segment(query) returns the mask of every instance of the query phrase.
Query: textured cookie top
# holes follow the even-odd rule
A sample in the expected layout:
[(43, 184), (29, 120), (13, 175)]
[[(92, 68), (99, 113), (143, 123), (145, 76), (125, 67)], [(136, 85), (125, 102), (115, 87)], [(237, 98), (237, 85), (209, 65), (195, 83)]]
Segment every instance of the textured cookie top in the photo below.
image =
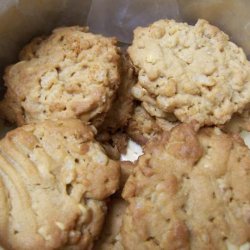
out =
[(241, 139), (224, 134), (218, 128), (203, 129), (197, 135), (189, 125), (180, 125), (173, 129), (171, 133), (165, 133), (157, 140), (149, 143), (145, 150), (145, 154), (139, 158), (133, 174), (129, 177), (123, 192), (123, 196), (129, 203), (123, 221), (121, 232), (122, 243), (125, 249), (137, 250), (154, 249), (190, 249), (194, 250), (207, 249), (227, 249), (228, 244), (239, 246), (250, 240), (250, 152)]
[(0, 142), (0, 245), (7, 249), (30, 250), (39, 249), (90, 249), (101, 230), (106, 210), (105, 199), (118, 189), (120, 171), (118, 163), (111, 160), (106, 156), (102, 148), (94, 139), (94, 133), (89, 127), (85, 126), (78, 120), (69, 120), (61, 122), (46, 121), (35, 125), (31, 124), (21, 127), (10, 132)]
[(102, 121), (111, 104), (115, 91), (119, 85), (120, 81), (120, 75), (119, 70), (120, 58), (115, 38), (106, 38), (100, 35), (95, 35), (87, 32), (85, 28), (77, 27), (68, 27), (54, 30), (51, 36), (44, 38), (36, 38), (28, 45), (23, 50), (20, 54), (20, 62), (7, 68), (5, 74), (4, 78), (7, 91), (5, 98), (1, 105), (2, 112), (8, 120), (16, 122), (20, 125), (47, 119), (59, 119), (78, 118), (84, 121), (90, 121), (95, 125), (99, 125)]
[(233, 43), (229, 41), (228, 36), (217, 28), (211, 25), (206, 20), (200, 20), (193, 26), (183, 23), (178, 23), (172, 20), (160, 20), (145, 28), (137, 28), (134, 32), (134, 38), (132, 46), (127, 50), (133, 63), (138, 72), (138, 83), (133, 89), (133, 93), (134, 97), (142, 101), (144, 107), (151, 115), (164, 118), (171, 112), (182, 122), (189, 122), (195, 119), (201, 126), (206, 125), (222, 124), (229, 120), (234, 112), (241, 111), (250, 100), (250, 65), (243, 51)]

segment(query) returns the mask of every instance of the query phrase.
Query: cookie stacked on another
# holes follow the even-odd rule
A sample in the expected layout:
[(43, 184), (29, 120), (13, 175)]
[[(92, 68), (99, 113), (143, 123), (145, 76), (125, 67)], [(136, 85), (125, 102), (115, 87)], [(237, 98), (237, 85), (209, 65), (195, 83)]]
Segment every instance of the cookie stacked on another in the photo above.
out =
[(77, 118), (85, 122), (90, 122), (98, 127), (102, 123), (106, 113), (109, 111), (115, 94), (120, 82), (120, 57), (115, 38), (108, 38), (87, 32), (87, 28), (77, 27), (67, 27), (54, 30), (51, 36), (43, 38), (36, 38), (21, 51), (20, 56), (21, 61), (8, 67), (4, 75), (5, 85), (7, 89), (5, 97), (0, 106), (2, 115), (11, 122), (15, 122), (19, 125), (42, 121), (46, 119), (64, 119)]
[[(107, 210), (107, 199), (120, 188), (120, 162), (112, 160), (108, 157), (102, 145), (95, 140), (97, 132), (96, 128), (101, 126), (110, 110), (120, 84), (126, 81), (125, 76), (121, 77), (124, 70), (121, 61), (120, 50), (116, 45), (116, 39), (90, 33), (84, 27), (66, 27), (54, 30), (51, 36), (36, 38), (21, 51), (20, 56), (21, 61), (7, 68), (4, 77), (7, 90), (4, 99), (0, 104), (1, 116), (10, 122), (15, 123), (20, 127), (8, 133), (0, 142), (0, 237), (0, 245), (6, 249), (32, 250), (37, 249), (91, 249), (101, 232)], [(121, 122), (125, 122), (128, 118), (127, 114)], [(125, 90), (127, 84), (123, 83)], [(130, 106), (127, 112), (131, 112)]]
[[(130, 176), (123, 190), (123, 197), (128, 203), (120, 212), (122, 219), (122, 223), (119, 222), (121, 218), (114, 219), (116, 215), (112, 209), (110, 212), (111, 232), (103, 235), (101, 249), (127, 249), (134, 250), (157, 249), (190, 249), (194, 250), (207, 249), (228, 249), (229, 245), (237, 249), (242, 245), (246, 246), (250, 239), (250, 151), (239, 136), (225, 134), (218, 128), (204, 128), (197, 132), (189, 125), (183, 124), (176, 127), (170, 132), (165, 132), (145, 146), (145, 152), (135, 164), (133, 172)], [(119, 208), (118, 202), (113, 206)]]
[(128, 49), (129, 56), (138, 74), (138, 81), (136, 85), (132, 90), (133, 96), (140, 101), (146, 112), (156, 120), (162, 119), (175, 123), (179, 121), (187, 123), (194, 122), (200, 127), (215, 125), (222, 125), (229, 121), (234, 113), (242, 113), (250, 101), (250, 64), (243, 50), (229, 40), (228, 36), (216, 27), (211, 25), (206, 20), (200, 20), (193, 26), (183, 23), (178, 23), (173, 20), (160, 20), (145, 28), (135, 28), (133, 44)]
[[(4, 76), (7, 92), (0, 106), (1, 113), (4, 118), (21, 126), (7, 134), (0, 142), (0, 245), (8, 249), (90, 249), (139, 250), (154, 249), (175, 250), (226, 249), (231, 245), (238, 247), (250, 241), (250, 152), (239, 135), (222, 132), (221, 127), (229, 132), (248, 127), (248, 105), (250, 101), (250, 64), (241, 48), (230, 42), (227, 35), (204, 20), (199, 20), (194, 26), (169, 20), (160, 20), (145, 28), (136, 28), (133, 44), (128, 48), (128, 56), (121, 56), (115, 39), (89, 33), (86, 28), (76, 27), (61, 28), (54, 30), (51, 36), (36, 38), (21, 51), (19, 63), (8, 67)], [(128, 136), (144, 146), (144, 155), (134, 162), (119, 162), (120, 154), (126, 148)]]
[[(250, 101), (250, 64), (241, 48), (230, 42), (227, 35), (204, 20), (199, 20), (194, 26), (169, 20), (160, 20), (145, 28), (137, 28), (134, 33), (134, 42), (127, 50), (138, 77), (137, 84), (131, 89), (135, 100), (135, 108), (127, 128), (128, 135), (144, 147), (144, 154), (134, 164), (133, 169), (124, 187), (122, 196), (127, 202), (116, 214), (114, 209), (119, 208), (119, 202), (115, 201), (109, 212), (108, 228), (97, 245), (97, 249), (137, 250), (156, 249), (193, 249), (237, 249), (242, 245), (247, 248), (250, 241), (250, 167), (250, 152), (239, 135), (222, 132), (218, 126), (229, 132), (246, 128), (249, 122), (247, 108)], [(201, 128), (205, 126), (214, 126), (209, 128)]]

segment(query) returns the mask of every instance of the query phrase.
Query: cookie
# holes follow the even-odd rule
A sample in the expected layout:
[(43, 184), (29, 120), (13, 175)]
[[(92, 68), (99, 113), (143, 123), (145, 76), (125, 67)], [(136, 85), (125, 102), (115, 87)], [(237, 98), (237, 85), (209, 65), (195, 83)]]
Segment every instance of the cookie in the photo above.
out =
[(241, 112), (250, 100), (250, 64), (243, 50), (229, 40), (228, 36), (216, 27), (211, 25), (206, 20), (200, 20), (193, 26), (183, 23), (178, 23), (173, 20), (160, 20), (145, 28), (140, 27), (135, 29), (133, 44), (128, 49), (128, 53), (133, 64), (138, 74), (138, 81), (136, 85), (132, 90), (133, 96), (142, 102), (145, 109), (153, 116), (160, 118), (167, 119), (169, 113), (175, 115), (179, 121), (189, 123), (196, 120), (200, 127), (207, 125), (218, 125), (223, 124), (229, 120), (234, 113)]
[(119, 163), (111, 160), (106, 156), (101, 146), (94, 139), (94, 131), (79, 120), (67, 120), (63, 121), (47, 121), (36, 124), (29, 124), (11, 131), (0, 141), (0, 245), (6, 249), (28, 250), (39, 249), (92, 249), (93, 243), (101, 232), (107, 208), (105, 200), (119, 188), (120, 170)]
[(77, 118), (85, 122), (89, 122), (97, 126), (101, 124), (106, 114), (110, 108), (115, 93), (120, 83), (120, 59), (119, 50), (116, 44), (116, 39), (112, 38), (108, 38), (87, 32), (86, 28), (78, 27), (56, 28), (49, 37), (36, 39), (24, 48), (20, 55), (20, 62), (10, 66), (6, 70), (4, 77), (5, 85), (7, 88), (7, 92), (3, 101), (0, 106), (1, 112), (4, 117), (11, 122), (15, 122), (20, 125), (41, 121), (48, 119), (62, 119)]
[(121, 245), (120, 236), (120, 230), (122, 222), (122, 217), (125, 211), (127, 205), (125, 201), (121, 198), (113, 198), (109, 204), (108, 214), (107, 215), (103, 231), (100, 238), (96, 243), (93, 249), (94, 250), (124, 250), (123, 246)]
[(159, 249), (190, 249), (194, 250), (207, 249), (227, 249), (227, 245), (233, 245), (237, 248), (250, 240), (250, 152), (240, 137), (225, 134), (217, 128), (206, 128), (196, 133), (191, 126), (183, 124), (176, 127), (170, 133), (166, 132), (145, 146), (145, 154), (139, 158), (133, 172), (130, 176), (123, 191), (123, 196), (129, 204), (125, 212), (121, 229), (121, 242), (124, 248), (132, 250)]
[(164, 131), (170, 131), (174, 126), (178, 125), (179, 122), (174, 119), (174, 118), (171, 120), (169, 115), (168, 119), (157, 118), (153, 116), (150, 115), (142, 106), (143, 105), (137, 105), (134, 110), (132, 117), (130, 119), (126, 130), (129, 136), (130, 137), (136, 142), (141, 145), (144, 145), (151, 139), (156, 135), (161, 133)]

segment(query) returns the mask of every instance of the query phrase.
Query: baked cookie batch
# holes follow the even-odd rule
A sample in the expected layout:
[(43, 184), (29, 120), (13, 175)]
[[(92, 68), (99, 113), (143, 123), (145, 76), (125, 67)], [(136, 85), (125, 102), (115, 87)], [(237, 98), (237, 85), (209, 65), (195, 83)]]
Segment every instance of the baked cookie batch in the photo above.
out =
[[(86, 27), (67, 27), (55, 29), (50, 36), (34, 38), (19, 54), (19, 62), (6, 68), (4, 76), (6, 92), (0, 104), (0, 114), (3, 119), (16, 124), (17, 128), (7, 133), (0, 143), (0, 247), (6, 250), (52, 250), (56, 249), (75, 250), (207, 250), (248, 249), (250, 240), (250, 151), (238, 133), (243, 129), (249, 130), (250, 76), (250, 63), (242, 49), (233, 43), (225, 33), (203, 20), (199, 20), (194, 26), (169, 20), (160, 20), (147, 27), (135, 29), (133, 42), (123, 54), (115, 38), (109, 38), (90, 33)], [(144, 154), (134, 162), (120, 162), (120, 154), (125, 152), (130, 137), (143, 147)]]

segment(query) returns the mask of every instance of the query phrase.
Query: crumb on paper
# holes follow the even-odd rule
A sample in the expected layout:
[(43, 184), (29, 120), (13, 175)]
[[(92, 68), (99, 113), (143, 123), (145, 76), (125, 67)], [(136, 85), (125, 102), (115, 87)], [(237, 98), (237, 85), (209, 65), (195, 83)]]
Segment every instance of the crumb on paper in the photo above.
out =
[(131, 43), (133, 36), (133, 30), (138, 26), (146, 26), (156, 20), (163, 18), (173, 18), (176, 20), (181, 20), (181, 16), (177, 0), (154, 0), (156, 1), (148, 0), (115, 0), (117, 1), (109, 0), (92, 0), (90, 11), (88, 17), (87, 23), (90, 28), (93, 32), (100, 33), (109, 36), (116, 36), (120, 42)]

